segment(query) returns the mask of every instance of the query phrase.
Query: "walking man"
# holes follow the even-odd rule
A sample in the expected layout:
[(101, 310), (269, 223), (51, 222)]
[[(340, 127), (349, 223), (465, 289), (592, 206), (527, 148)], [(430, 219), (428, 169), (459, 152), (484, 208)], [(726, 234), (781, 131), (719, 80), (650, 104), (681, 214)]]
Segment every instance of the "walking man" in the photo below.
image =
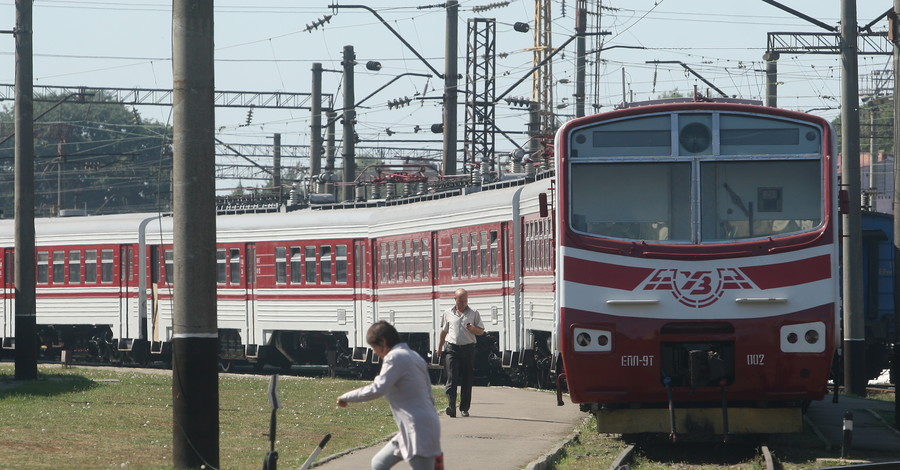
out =
[(468, 307), (468, 294), (465, 289), (461, 288), (455, 291), (455, 305), (444, 312), (442, 316), (438, 350), (444, 355), (444, 364), (447, 375), (445, 390), (449, 404), (445, 413), (450, 417), (456, 417), (457, 386), (460, 390), (459, 410), (464, 417), (469, 416), (474, 366), (476, 337), (485, 334), (484, 325), (478, 311)]

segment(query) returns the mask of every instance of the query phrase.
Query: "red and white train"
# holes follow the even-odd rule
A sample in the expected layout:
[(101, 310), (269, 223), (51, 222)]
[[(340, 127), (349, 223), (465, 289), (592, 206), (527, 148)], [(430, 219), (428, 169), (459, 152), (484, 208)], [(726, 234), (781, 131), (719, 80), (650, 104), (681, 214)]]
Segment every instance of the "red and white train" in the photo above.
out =
[(557, 274), (560, 349), (571, 399), (597, 416), (600, 432), (718, 433), (759, 433), (800, 431), (803, 403), (824, 398), (839, 332), (834, 134), (827, 121), (810, 115), (739, 103), (691, 102), (632, 107), (568, 122), (557, 132), (557, 216), (559, 220)]
[[(406, 199), (258, 214), (217, 216), (217, 312), (222, 364), (240, 361), (281, 366), (328, 365), (342, 368), (373, 363), (364, 333), (375, 320), (389, 320), (425, 358), (436, 348), (440, 312), (453, 304), (453, 291), (462, 286), (486, 323), (489, 340), (479, 346), (481, 372), (490, 380), (542, 386), (563, 375), (573, 401), (598, 417), (599, 432), (750, 433), (798, 430), (803, 403), (824, 397), (838, 332), (834, 136), (827, 122), (813, 116), (740, 103), (684, 102), (632, 107), (568, 122), (557, 132), (554, 178), (505, 178), (496, 184)], [(138, 362), (167, 357), (172, 333), (172, 219), (155, 213), (36, 220), (37, 321), (42, 349), (48, 356), (63, 350), (110, 359), (129, 357)], [(13, 220), (0, 221), (1, 330), (3, 350), (14, 349)]]
[[(436, 346), (441, 311), (452, 306), (454, 290), (462, 286), (470, 292), (470, 304), (481, 312), (492, 338), (482, 349), (482, 375), (495, 374), (505, 367), (518, 380), (526, 380), (521, 369), (535, 369), (534, 361), (519, 360), (520, 353), (538, 346), (544, 368), (549, 367), (550, 341), (555, 322), (551, 217), (538, 214), (539, 193), (548, 191), (551, 179), (516, 179), (489, 186), (415, 198), (417, 202), (370, 202), (355, 208), (310, 208), (285, 212), (217, 216), (217, 313), (222, 365), (243, 361), (280, 366), (311, 365), (361, 366), (374, 359), (365, 342), (365, 332), (374, 321), (385, 319), (396, 325), (410, 344), (427, 357)], [(168, 358), (172, 333), (173, 260), (172, 219), (155, 213), (42, 219), (36, 221), (37, 321), (42, 349), (47, 356), (67, 350), (104, 359), (130, 358), (138, 362)], [(13, 220), (0, 221), (3, 344), (6, 349), (14, 348)], [(546, 370), (541, 375), (543, 385), (549, 376)]]

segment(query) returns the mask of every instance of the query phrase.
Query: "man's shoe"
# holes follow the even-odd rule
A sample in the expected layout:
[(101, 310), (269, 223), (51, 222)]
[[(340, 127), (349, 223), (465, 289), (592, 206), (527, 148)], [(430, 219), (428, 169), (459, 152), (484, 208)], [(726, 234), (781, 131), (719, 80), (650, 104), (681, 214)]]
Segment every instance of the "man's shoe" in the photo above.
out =
[(449, 417), (454, 418), (456, 417), (456, 412), (454, 408), (449, 407), (447, 408), (446, 408), (445, 412)]
[(469, 417), (469, 412), (467, 411), (461, 411), (461, 415), (464, 417)]

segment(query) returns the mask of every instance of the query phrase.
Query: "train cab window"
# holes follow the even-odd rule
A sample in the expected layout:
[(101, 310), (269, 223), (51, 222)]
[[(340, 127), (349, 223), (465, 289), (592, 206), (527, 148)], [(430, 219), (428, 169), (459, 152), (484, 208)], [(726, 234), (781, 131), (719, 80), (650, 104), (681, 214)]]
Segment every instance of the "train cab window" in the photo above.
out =
[(335, 250), (335, 271), (336, 283), (347, 283), (348, 277), (348, 272), (347, 245), (336, 245)]
[(174, 267), (173, 263), (174, 259), (174, 254), (173, 250), (169, 249), (164, 251), (164, 264), (165, 282), (170, 284), (174, 284)]
[[(691, 162), (655, 163), (630, 163), (593, 163), (572, 165), (571, 177), (572, 181), (571, 224), (575, 230), (595, 235), (616, 238), (652, 241), (677, 241), (688, 242), (692, 240), (691, 223)], [(617, 201), (616, 203), (598, 204), (597, 201)]]
[(801, 124), (796, 122), (751, 116), (722, 114), (720, 118), (720, 127), (721, 155), (773, 155), (796, 154), (818, 154), (822, 147), (821, 132), (815, 127)]
[(307, 284), (314, 284), (318, 282), (317, 279), (318, 279), (316, 271), (317, 259), (317, 254), (316, 247), (310, 246), (305, 248), (305, 275)]
[(285, 247), (275, 247), (275, 266), (276, 284), (285, 284), (287, 280), (287, 252)]
[(586, 157), (625, 156), (667, 156), (672, 155), (672, 141), (671, 116), (667, 115), (661, 115), (606, 123), (573, 132), (571, 140), (571, 153), (573, 158)]
[(300, 285), (302, 282), (302, 252), (301, 247), (290, 247), (290, 275), (292, 284)]
[(217, 284), (225, 284), (226, 280), (226, 271), (227, 267), (226, 250), (224, 249), (216, 249), (216, 276)]
[(90, 283), (95, 283), (97, 280), (97, 250), (85, 250), (85, 282)]
[(65, 281), (65, 251), (54, 251), (52, 257), (52, 279), (54, 284), (63, 284)]
[(70, 251), (69, 254), (68, 267), (69, 283), (81, 283), (81, 255), (79, 251)]
[(105, 283), (109, 283), (113, 282), (113, 268), (114, 254), (113, 250), (109, 249), (101, 250), (101, 282)]
[(325, 284), (331, 284), (332, 282), (333, 265), (332, 256), (332, 247), (328, 245), (324, 245), (320, 247), (321, 278), (321, 282)]
[(769, 160), (749, 161), (707, 162), (701, 163), (701, 217), (702, 237), (704, 241), (727, 240), (771, 236), (813, 229), (820, 224), (823, 211), (820, 164), (818, 160), (777, 161)]
[(48, 252), (41, 251), (37, 253), (37, 283), (44, 284), (48, 283), (49, 277), (49, 256)]

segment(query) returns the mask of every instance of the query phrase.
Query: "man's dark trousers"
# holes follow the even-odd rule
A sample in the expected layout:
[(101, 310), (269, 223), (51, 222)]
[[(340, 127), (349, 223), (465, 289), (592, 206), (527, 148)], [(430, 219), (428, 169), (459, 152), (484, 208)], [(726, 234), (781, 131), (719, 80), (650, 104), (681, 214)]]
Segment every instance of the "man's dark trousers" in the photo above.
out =
[(451, 343), (447, 343), (444, 355), (447, 380), (445, 388), (445, 392), (448, 398), (450, 408), (455, 410), (456, 406), (457, 392), (457, 387), (460, 387), (460, 396), (459, 407), (460, 411), (468, 411), (471, 403), (471, 393), (473, 382), (473, 374), (475, 355), (475, 343), (460, 346)]

